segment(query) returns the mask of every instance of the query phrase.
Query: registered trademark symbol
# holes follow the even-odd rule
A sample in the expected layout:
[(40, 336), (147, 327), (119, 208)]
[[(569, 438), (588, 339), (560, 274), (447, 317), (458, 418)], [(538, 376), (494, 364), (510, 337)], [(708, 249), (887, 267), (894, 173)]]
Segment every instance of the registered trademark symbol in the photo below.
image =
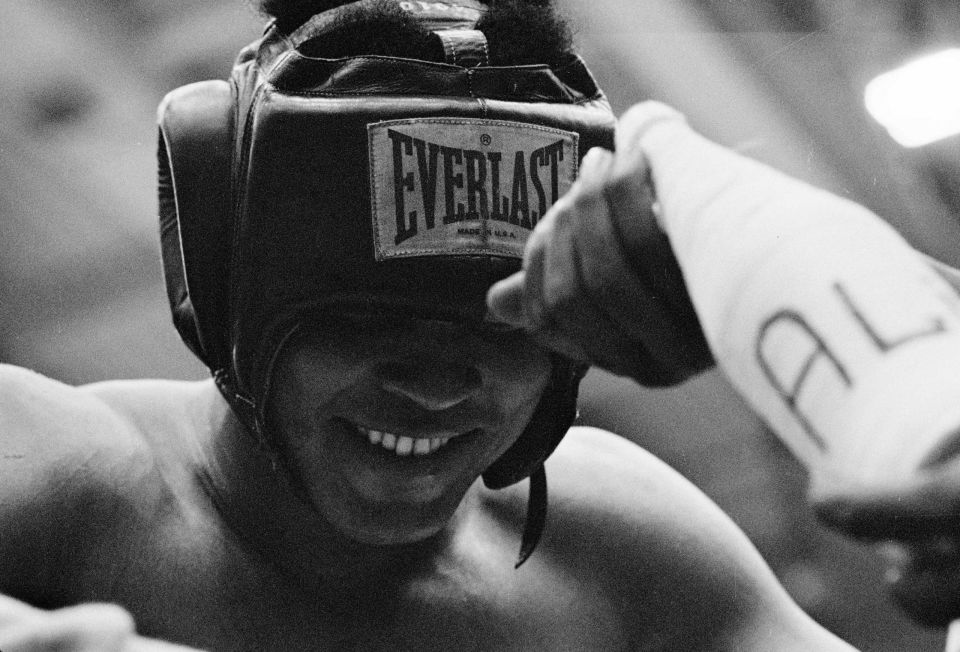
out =
[(492, 143), (492, 137), (488, 134), (482, 134), (480, 138), (481, 145), (488, 146)]

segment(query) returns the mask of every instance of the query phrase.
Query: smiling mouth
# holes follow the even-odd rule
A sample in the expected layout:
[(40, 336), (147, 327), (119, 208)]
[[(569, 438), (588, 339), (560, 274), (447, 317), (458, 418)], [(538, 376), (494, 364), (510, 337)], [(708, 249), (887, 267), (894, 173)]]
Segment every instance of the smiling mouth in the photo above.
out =
[(378, 446), (395, 453), (397, 456), (404, 457), (412, 455), (419, 456), (429, 455), (448, 443), (451, 437), (423, 438), (415, 438), (404, 436), (399, 436), (392, 433), (367, 428), (354, 424), (358, 434), (366, 438), (371, 445)]

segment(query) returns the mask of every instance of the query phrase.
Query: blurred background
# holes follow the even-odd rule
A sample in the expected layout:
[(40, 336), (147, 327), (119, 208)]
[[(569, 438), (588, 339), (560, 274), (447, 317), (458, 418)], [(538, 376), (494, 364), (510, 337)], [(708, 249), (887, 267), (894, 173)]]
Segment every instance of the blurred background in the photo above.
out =
[[(165, 304), (156, 234), (154, 109), (166, 91), (184, 83), (227, 76), (235, 50), (258, 36), (262, 20), (243, 0), (0, 0), (0, 358), (74, 384), (121, 377), (205, 378), (206, 371), (177, 339)], [(871, 79), (925, 55), (960, 47), (960, 7), (951, 0), (558, 0), (573, 20), (581, 47), (619, 114), (638, 99), (657, 98), (684, 110), (696, 128), (719, 142), (871, 207), (901, 231), (917, 248), (955, 265), (960, 264), (960, 140), (953, 135), (922, 146), (902, 146), (865, 110), (864, 91)], [(943, 633), (914, 627), (890, 605), (882, 587), (883, 566), (872, 549), (842, 540), (817, 526), (803, 501), (805, 473), (751, 415), (718, 373), (713, 371), (671, 390), (646, 390), (603, 373), (591, 372), (583, 388), (582, 421), (626, 434), (679, 469), (718, 502), (746, 530), (801, 607), (850, 642), (867, 651), (942, 650)], [(934, 88), (960, 87), (960, 71), (933, 78)]]

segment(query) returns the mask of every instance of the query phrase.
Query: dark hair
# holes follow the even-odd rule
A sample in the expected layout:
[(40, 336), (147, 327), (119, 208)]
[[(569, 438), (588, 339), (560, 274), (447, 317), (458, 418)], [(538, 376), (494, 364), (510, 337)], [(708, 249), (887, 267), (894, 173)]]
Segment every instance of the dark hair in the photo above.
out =
[[(490, 65), (558, 64), (564, 61), (572, 51), (572, 37), (566, 21), (558, 15), (550, 0), (483, 0), (490, 8), (476, 27), (488, 37)], [(346, 12), (340, 19), (341, 27), (328, 37), (309, 43), (305, 55), (332, 58), (360, 55), (385, 55), (442, 61), (443, 54), (435, 38), (393, 0), (383, 0)], [(351, 2), (342, 0), (257, 0), (260, 11), (276, 20), (281, 29), (290, 32), (316, 14)]]

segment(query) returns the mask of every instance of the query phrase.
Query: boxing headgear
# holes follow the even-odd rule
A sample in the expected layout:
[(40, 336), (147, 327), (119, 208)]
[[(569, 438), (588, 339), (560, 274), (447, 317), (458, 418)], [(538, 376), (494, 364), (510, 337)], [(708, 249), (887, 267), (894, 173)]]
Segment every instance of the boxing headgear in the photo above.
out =
[[(562, 65), (489, 66), (484, 33), (473, 29), (487, 7), (476, 0), (398, 3), (399, 7), (433, 34), (446, 62), (384, 56), (356, 56), (332, 59), (315, 56), (319, 45), (343, 26), (343, 16), (372, 2), (365, 0), (316, 15), (289, 35), (271, 24), (261, 39), (241, 52), (229, 81), (205, 81), (172, 91), (159, 107), (160, 220), (164, 270), (174, 323), (185, 343), (211, 370), (224, 396), (249, 430), (261, 434), (272, 366), (287, 337), (305, 320), (332, 305), (346, 304), (400, 310), (438, 319), (484, 319), (486, 291), (492, 283), (520, 269), (525, 239), (544, 213), (574, 182), (580, 156), (593, 146), (612, 148), (615, 120), (608, 103), (580, 58), (570, 54)], [(531, 492), (520, 562), (531, 553), (544, 523), (546, 489), (543, 463), (572, 424), (583, 366), (556, 356), (548, 388), (520, 439), (482, 475), (487, 486), (499, 489), (531, 476)]]

